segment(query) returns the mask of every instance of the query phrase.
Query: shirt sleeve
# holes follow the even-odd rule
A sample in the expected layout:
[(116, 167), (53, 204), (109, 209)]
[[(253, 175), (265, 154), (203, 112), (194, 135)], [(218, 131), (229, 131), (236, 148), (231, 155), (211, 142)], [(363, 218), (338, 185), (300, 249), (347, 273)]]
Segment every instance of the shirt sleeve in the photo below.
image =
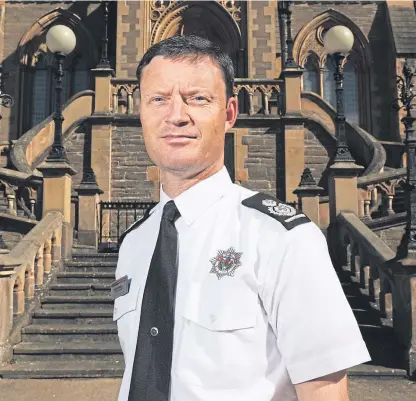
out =
[(261, 293), (262, 302), (277, 338), (277, 344), (293, 384), (297, 384), (317, 378), (369, 361), (370, 357), (362, 337), (356, 320), (344, 294), (342, 287), (330, 259), (326, 240), (320, 229), (313, 222), (297, 226), (283, 234), (284, 239), (274, 249), (268, 262)]

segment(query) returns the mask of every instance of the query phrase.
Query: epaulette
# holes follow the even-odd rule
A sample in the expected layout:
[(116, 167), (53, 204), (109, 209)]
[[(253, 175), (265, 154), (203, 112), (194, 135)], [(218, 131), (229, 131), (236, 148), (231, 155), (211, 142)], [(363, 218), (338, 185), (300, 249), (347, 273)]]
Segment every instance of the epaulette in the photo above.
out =
[(274, 197), (262, 193), (258, 193), (242, 201), (243, 205), (257, 210), (273, 218), (278, 221), (288, 230), (289, 230), (301, 224), (310, 222), (310, 219), (300, 211), (289, 205), (282, 202)]
[(123, 232), (119, 239), (118, 243), (119, 247), (120, 247), (123, 241), (127, 234), (139, 227), (142, 224), (149, 218), (150, 214), (150, 212), (152, 208), (147, 208), (142, 218), (132, 224), (127, 230)]

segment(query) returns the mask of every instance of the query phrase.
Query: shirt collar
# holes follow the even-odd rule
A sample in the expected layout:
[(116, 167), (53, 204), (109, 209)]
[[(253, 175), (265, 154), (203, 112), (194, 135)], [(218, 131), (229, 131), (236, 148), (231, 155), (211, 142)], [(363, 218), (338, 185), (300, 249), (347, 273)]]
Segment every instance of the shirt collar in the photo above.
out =
[[(225, 166), (220, 171), (216, 173), (204, 180), (199, 182), (179, 195), (174, 200), (176, 205), (182, 217), (187, 225), (191, 225), (194, 220), (195, 220), (205, 211), (225, 194), (232, 185), (232, 182)], [(158, 205), (163, 209), (164, 205), (172, 199), (163, 191), (162, 184), (160, 190), (160, 201)]]

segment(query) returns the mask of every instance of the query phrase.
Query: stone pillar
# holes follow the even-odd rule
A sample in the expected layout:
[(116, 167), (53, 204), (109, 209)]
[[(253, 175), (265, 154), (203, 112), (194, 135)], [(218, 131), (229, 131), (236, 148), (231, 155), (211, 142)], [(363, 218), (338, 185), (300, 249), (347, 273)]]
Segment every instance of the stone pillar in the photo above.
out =
[(338, 214), (344, 211), (350, 211), (357, 215), (359, 211), (358, 202), (358, 198), (357, 177), (358, 173), (364, 169), (363, 167), (351, 162), (335, 162), (329, 169), (330, 172), (328, 189), (329, 193), (330, 223), (335, 223)]
[(115, 75), (114, 70), (110, 68), (97, 68), (91, 70), (93, 75), (95, 79), (95, 93), (94, 110), (94, 114), (108, 114), (112, 112), (112, 87), (111, 80)]
[(78, 192), (79, 200), (79, 209), (78, 232), (78, 240), (79, 244), (93, 246), (97, 248), (98, 246), (98, 212), (97, 208), (99, 203), (99, 195), (103, 193), (96, 184), (82, 184), (75, 190)]
[(399, 256), (383, 265), (382, 269), (386, 272), (388, 277), (391, 277), (392, 293), (393, 327), (398, 339), (404, 346), (405, 351), (404, 358), (408, 374), (411, 379), (416, 380), (416, 259), (413, 255), (400, 258)]
[(8, 269), (3, 271), (4, 266), (0, 266), (0, 362), (6, 362), (11, 360), (13, 353), (12, 346), (9, 341), (9, 337), (13, 322), (13, 285), (11, 277), (13, 270)]
[(282, 77), (284, 80), (285, 86), (284, 100), (285, 98), (284, 112), (285, 116), (300, 117), (301, 115), (301, 80), (303, 72), (303, 69), (299, 68), (286, 68), (282, 73)]
[(312, 221), (320, 227), (319, 207), (320, 209), (319, 199), (319, 195), (323, 192), (324, 188), (318, 186), (312, 175), (312, 174), (309, 168), (305, 168), (302, 174), (300, 183), (298, 188), (294, 192), (298, 197), (298, 202), (300, 205), (302, 212)]
[[(285, 202), (292, 202), (297, 200), (297, 196), (293, 192), (298, 188), (299, 178), (302, 174), (305, 166), (305, 160), (304, 155), (305, 151), (304, 140), (304, 126), (294, 121), (290, 121), (290, 118), (286, 118), (284, 124), (284, 192)], [(276, 179), (278, 179), (280, 173), (276, 172)], [(276, 159), (276, 167), (279, 163)]]
[(111, 169), (112, 165), (111, 158), (112, 127), (109, 125), (93, 125), (91, 128), (91, 167), (95, 174), (98, 187), (104, 192), (101, 198), (104, 201), (111, 201)]
[[(284, 174), (285, 174), (283, 194), (286, 202), (292, 202), (297, 200), (297, 196), (292, 192), (297, 189), (300, 177), (305, 167), (304, 156), (304, 128), (300, 117), (302, 117), (301, 108), (301, 86), (302, 68), (287, 68), (281, 73), (285, 83), (284, 96), (283, 116), (282, 118), (284, 130)], [(279, 165), (278, 159), (275, 164)], [(276, 180), (279, 176), (277, 171)]]
[(76, 174), (75, 170), (66, 162), (54, 162), (46, 161), (38, 168), (43, 174), (43, 211), (42, 216), (44, 216), (50, 211), (56, 211), (61, 213), (63, 217), (62, 236), (62, 258), (69, 258), (71, 254), (73, 241), (73, 228), (71, 222), (71, 188), (72, 180), (71, 176)]

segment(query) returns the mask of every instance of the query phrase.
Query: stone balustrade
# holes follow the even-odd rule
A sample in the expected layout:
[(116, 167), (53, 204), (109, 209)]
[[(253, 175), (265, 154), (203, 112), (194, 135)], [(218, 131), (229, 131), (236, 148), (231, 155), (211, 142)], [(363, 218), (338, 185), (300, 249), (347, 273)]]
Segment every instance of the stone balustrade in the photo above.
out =
[(396, 214), (395, 210), (393, 208), (393, 204), (398, 186), (406, 180), (406, 168), (401, 168), (386, 172), (359, 177), (357, 184), (358, 190), (359, 216), (364, 219), (370, 220), (374, 217), (388, 216)]
[(40, 188), (42, 184), (41, 178), (35, 174), (33, 175), (16, 171), (9, 169), (0, 167), (0, 213), (7, 213), (8, 215), (28, 218), (34, 220), (40, 218), (41, 211), (38, 206)]
[[(236, 78), (233, 91), (234, 95), (239, 101), (240, 114), (251, 116), (257, 115), (264, 116), (280, 116), (282, 111), (283, 80), (263, 79), (256, 79)], [(112, 90), (112, 112), (116, 114), (138, 114), (138, 98), (135, 98), (138, 88), (138, 81), (134, 78), (111, 78)]]
[(369, 228), (354, 213), (348, 212), (342, 212), (337, 216), (338, 230), (338, 234), (337, 255), (339, 264), (344, 270), (348, 270), (368, 293), (373, 302), (377, 305), (382, 315), (391, 319), (392, 307), (392, 292), (391, 277), (385, 273), (382, 267), (384, 263), (392, 259), (396, 256), (390, 247)]
[(7, 254), (0, 254), (0, 362), (10, 360), (12, 352), (12, 346), (19, 341), (20, 327), (25, 316), (25, 312), (34, 297), (36, 289), (42, 288), (44, 282), (50, 275), (52, 267), (59, 264), (61, 259), (61, 248), (63, 217), (59, 212), (50, 212)]

